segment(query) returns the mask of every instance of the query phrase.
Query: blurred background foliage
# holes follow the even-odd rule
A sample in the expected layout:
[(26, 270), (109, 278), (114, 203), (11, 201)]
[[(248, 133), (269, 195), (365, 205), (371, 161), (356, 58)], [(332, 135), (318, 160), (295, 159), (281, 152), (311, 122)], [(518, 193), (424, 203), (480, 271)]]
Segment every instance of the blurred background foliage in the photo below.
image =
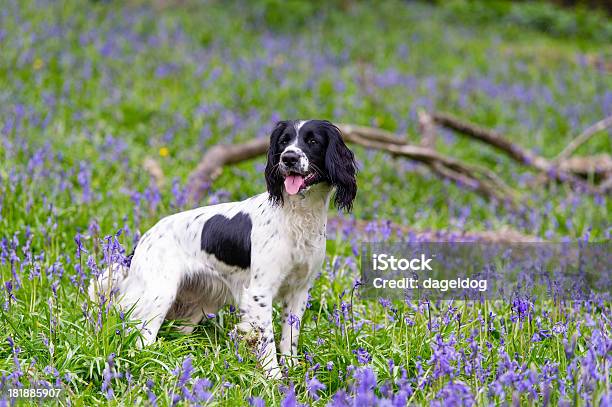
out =
[[(439, 0), (430, 2), (442, 9), (445, 16), (449, 21), (459, 20), (473, 24), (499, 24), (538, 31), (560, 37), (573, 37), (604, 42), (612, 40), (612, 22), (606, 13), (611, 7), (607, 1), (580, 2), (522, 1), (494, 0), (485, 1), (479, 0)], [(255, 0), (244, 4), (244, 11), (251, 21), (264, 24), (272, 29), (280, 31), (290, 31), (308, 24), (308, 20), (315, 18), (322, 18), (331, 11), (347, 12), (359, 2), (352, 0), (334, 0), (330, 1), (318, 0), (309, 1), (291, 0)], [(165, 4), (172, 4), (172, 0), (168, 0)], [(558, 3), (565, 4), (565, 7), (560, 7)]]
[[(48, 3), (8, 1), (0, 26), (3, 54), (0, 64), (0, 114), (24, 123), (17, 134), (27, 134), (30, 150), (51, 143), (54, 150), (63, 152), (63, 159), (78, 174), (80, 167), (91, 168), (93, 184), (108, 201), (96, 208), (80, 207), (73, 224), (86, 224), (92, 215), (111, 223), (117, 222), (117, 207), (131, 214), (131, 195), (153, 189), (150, 177), (142, 168), (143, 157), (154, 155), (167, 179), (182, 185), (203, 154), (211, 145), (267, 136), (274, 121), (284, 118), (322, 117), (341, 122), (372, 126), (403, 134), (414, 144), (420, 141), (417, 117), (418, 110), (443, 110), (505, 133), (512, 141), (552, 158), (581, 130), (612, 112), (611, 42), (606, 40), (611, 20), (598, 9), (587, 15), (594, 21), (562, 35), (542, 30), (544, 23), (530, 27), (508, 23), (523, 15), (535, 19), (532, 9), (539, 9), (560, 27), (563, 21), (579, 21), (586, 8), (561, 8), (548, 2), (458, 1), (431, 3), (386, 0), (374, 3), (355, 1), (280, 2), (276, 0), (239, 1), (133, 0), (126, 3), (113, 1)], [(488, 229), (508, 225), (537, 236), (580, 236), (593, 227), (593, 236), (606, 236), (609, 222), (605, 220), (606, 200), (579, 199), (559, 186), (533, 189), (534, 175), (497, 153), (443, 130), (435, 147), (442, 153), (490, 167), (526, 194), (533, 210), (528, 221), (455, 185), (440, 181), (410, 161), (389, 159), (387, 154), (355, 148), (363, 165), (354, 216), (361, 219), (386, 219), (420, 228)], [(258, 159), (227, 169), (212, 188), (226, 199), (240, 199), (265, 190)], [(163, 203), (145, 217), (134, 217), (133, 229), (145, 229), (158, 217), (178, 208), (167, 204), (175, 191), (159, 190)], [(610, 151), (611, 139), (602, 135), (594, 138), (577, 153), (587, 155)], [(10, 151), (2, 164), (5, 175), (24, 163)], [(103, 151), (110, 149), (121, 151), (110, 164)]]

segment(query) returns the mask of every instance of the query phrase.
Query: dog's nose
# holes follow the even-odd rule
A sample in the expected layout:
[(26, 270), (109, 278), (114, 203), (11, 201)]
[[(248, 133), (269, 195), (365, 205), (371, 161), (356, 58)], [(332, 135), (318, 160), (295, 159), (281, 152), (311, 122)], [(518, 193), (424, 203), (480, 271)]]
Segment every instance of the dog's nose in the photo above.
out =
[(281, 156), (281, 160), (284, 165), (288, 167), (291, 167), (296, 165), (300, 157), (299, 156), (296, 152), (291, 151), (287, 151)]

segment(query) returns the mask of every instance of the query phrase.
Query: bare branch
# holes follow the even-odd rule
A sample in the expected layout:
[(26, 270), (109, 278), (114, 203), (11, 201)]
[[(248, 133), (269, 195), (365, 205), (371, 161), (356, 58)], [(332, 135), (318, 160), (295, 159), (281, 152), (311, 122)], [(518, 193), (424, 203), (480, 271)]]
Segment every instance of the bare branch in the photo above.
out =
[(386, 130), (375, 128), (350, 124), (338, 124), (337, 126), (345, 136), (355, 134), (360, 136), (365, 139), (373, 141), (396, 145), (403, 145), (407, 144), (407, 136), (398, 136), (393, 133)]
[(268, 138), (258, 138), (242, 144), (224, 145), (219, 144), (214, 146), (205, 153), (197, 167), (190, 175), (188, 181), (188, 189), (190, 198), (195, 201), (199, 200), (212, 181), (218, 177), (221, 173), (223, 166), (236, 163), (257, 157), (263, 154), (267, 151), (269, 143)]
[[(505, 185), (501, 179), (488, 169), (466, 164), (456, 159), (441, 154), (428, 148), (407, 144), (406, 138), (401, 138), (385, 130), (348, 124), (337, 125), (341, 131), (346, 142), (353, 143), (368, 148), (381, 150), (396, 156), (401, 156), (427, 165), (433, 172), (439, 176), (470, 187), (485, 197), (511, 203), (516, 206), (515, 195), (511, 189)], [(246, 143), (230, 145), (218, 145), (213, 147), (204, 155), (196, 169), (191, 174), (188, 181), (188, 189), (191, 199), (198, 201), (212, 181), (221, 173), (223, 166), (250, 159), (265, 153), (269, 143), (267, 139), (255, 139)]]
[(460, 119), (449, 114), (437, 112), (430, 114), (435, 123), (448, 128), (492, 146), (503, 152), (515, 160), (525, 164), (529, 164), (535, 161), (536, 155), (514, 144), (507, 140), (499, 133), (494, 131)]
[(599, 186), (599, 192), (603, 194), (607, 194), (611, 192), (612, 190), (612, 176), (610, 176), (604, 180)]
[(421, 140), (420, 145), (424, 147), (434, 148), (435, 142), (437, 136), (436, 131), (435, 124), (432, 117), (424, 110), (419, 110), (418, 115), (419, 128), (421, 136)]
[[(428, 148), (406, 144), (400, 145), (380, 142), (367, 139), (354, 128), (348, 128), (340, 127), (346, 141), (368, 148), (382, 150), (398, 156), (402, 156), (427, 165), (435, 173), (440, 176), (465, 185), (471, 187), (485, 197), (510, 202), (515, 206), (516, 198), (512, 190), (508, 187), (494, 174), (489, 170), (464, 163), (451, 157), (446, 156)], [(376, 129), (370, 129), (369, 136)]]
[(435, 123), (456, 131), (461, 134), (477, 140), (491, 146), (504, 153), (514, 160), (520, 163), (535, 169), (546, 175), (546, 177), (552, 180), (569, 184), (582, 190), (593, 193), (598, 191), (584, 180), (569, 171), (565, 170), (557, 163), (551, 161), (517, 145), (511, 142), (498, 132), (482, 127), (470, 122), (459, 119), (449, 114), (443, 113), (432, 113)]
[(146, 157), (143, 162), (143, 166), (144, 168), (154, 180), (158, 188), (164, 187), (166, 180), (163, 171), (161, 167), (157, 161), (150, 157)]
[(571, 156), (577, 149), (591, 138), (595, 134), (612, 126), (612, 116), (608, 116), (590, 126), (574, 139), (555, 157), (554, 161), (559, 162), (564, 160)]
[(596, 178), (606, 178), (612, 174), (612, 156), (605, 154), (597, 154), (590, 156), (578, 156), (570, 157), (559, 162), (558, 164), (560, 169), (566, 171), (585, 177), (589, 177), (592, 173)]

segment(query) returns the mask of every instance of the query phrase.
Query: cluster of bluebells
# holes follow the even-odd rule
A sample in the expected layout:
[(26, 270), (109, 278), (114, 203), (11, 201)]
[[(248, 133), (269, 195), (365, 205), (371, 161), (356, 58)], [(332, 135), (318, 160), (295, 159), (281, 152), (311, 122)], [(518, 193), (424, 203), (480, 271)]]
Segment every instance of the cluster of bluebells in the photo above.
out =
[[(470, 336), (459, 341), (451, 333), (446, 340), (440, 333), (434, 335), (429, 346), (431, 354), (428, 360), (417, 358), (413, 367), (397, 365), (392, 358), (388, 362), (388, 371), (383, 373), (391, 379), (378, 380), (369, 355), (365, 349), (359, 348), (354, 351), (357, 364), (347, 366), (345, 372), (338, 372), (339, 377), (345, 377), (348, 387), (330, 394), (329, 406), (373, 406), (377, 405), (404, 406), (420, 391), (436, 387), (435, 398), (429, 403), (438, 406), (463, 406), (477, 404), (477, 396), (489, 401), (512, 400), (526, 400), (530, 403), (552, 404), (551, 393), (556, 388), (560, 392), (556, 401), (562, 405), (571, 405), (575, 397), (604, 405), (610, 402), (612, 394), (608, 385), (609, 373), (606, 367), (612, 360), (612, 338), (609, 331), (609, 321), (604, 316), (594, 328), (588, 342), (590, 348), (581, 356), (575, 355), (576, 337), (568, 339), (564, 330), (553, 329), (550, 335), (557, 335), (565, 344), (565, 353), (568, 363), (566, 372), (561, 371), (559, 363), (548, 359), (538, 366), (522, 361), (519, 354), (510, 355), (506, 350), (506, 343), (511, 341), (502, 325), (499, 344), (495, 347), (487, 340), (482, 347), (478, 340), (480, 332), (485, 328), (492, 333), (496, 332), (497, 324), (486, 325), (482, 317), (466, 323), (476, 322), (482, 326), (473, 330)], [(310, 365), (305, 377), (305, 387), (308, 398), (316, 401), (319, 397), (319, 392), (327, 388), (317, 377), (316, 372), (320, 365), (316, 361), (316, 355), (307, 354), (306, 359)], [(458, 310), (451, 306), (446, 312), (436, 316), (437, 321), (432, 324), (432, 331), (440, 331), (450, 322), (448, 314), (454, 319)], [(293, 385), (282, 388), (284, 406), (300, 406)], [(579, 305), (570, 310), (574, 318), (580, 318), (583, 307)], [(485, 363), (488, 358), (494, 358), (498, 361), (494, 367)], [(334, 370), (334, 362), (327, 362), (326, 370)], [(251, 405), (263, 405), (261, 400), (254, 400)], [(598, 388), (604, 390), (594, 395)], [(415, 371), (409, 376), (408, 369)], [(578, 319), (574, 323), (581, 324)]]
[[(344, 336), (366, 336), (380, 329), (413, 327), (415, 319), (426, 318), (430, 339), (427, 346), (429, 356), (415, 359), (414, 366), (396, 364), (392, 358), (389, 362), (388, 379), (378, 381), (373, 359), (381, 356), (367, 346), (355, 346), (352, 351), (354, 363), (343, 368), (328, 360), (320, 359), (316, 351), (308, 351), (303, 355), (309, 366), (303, 381), (306, 399), (316, 401), (325, 395), (331, 405), (403, 405), (415, 392), (437, 388), (433, 402), (442, 405), (469, 405), (474, 403), (480, 388), (490, 400), (526, 399), (532, 402), (550, 398), (554, 388), (558, 391), (558, 400), (568, 402), (577, 396), (586, 400), (600, 401), (610, 397), (610, 391), (601, 393), (601, 388), (609, 379), (608, 367), (612, 361), (612, 341), (609, 318), (598, 311), (608, 306), (603, 300), (578, 302), (565, 306), (565, 317), (557, 321), (552, 313), (528, 298), (517, 298), (508, 305), (509, 312), (504, 319), (492, 311), (485, 317), (478, 306), (470, 316), (463, 315), (457, 306), (451, 304), (432, 315), (430, 303), (406, 300), (404, 316), (400, 315), (401, 305), (384, 298), (376, 300), (387, 323), (374, 322), (371, 314), (361, 305), (354, 305), (349, 290), (344, 290), (337, 298), (326, 322), (329, 329), (338, 331)], [(111, 264), (126, 264), (126, 251), (120, 241), (124, 233), (122, 229), (115, 234), (100, 238), (97, 223), (92, 221), (86, 231), (76, 233), (73, 239), (73, 253), (62, 255), (45, 266), (44, 252), (33, 254), (32, 235), (26, 230), (23, 240), (18, 233), (0, 243), (0, 257), (3, 267), (12, 272), (3, 289), (5, 312), (22, 312), (17, 309), (23, 285), (36, 281), (46, 281), (48, 288), (48, 332), (41, 334), (41, 340), (52, 356), (55, 352), (53, 338), (58, 334), (60, 309), (56, 306), (64, 301), (58, 288), (61, 281), (70, 281), (75, 293), (84, 295), (85, 284), (103, 268)], [(25, 371), (36, 367), (36, 360), (24, 357), (22, 349), (10, 335), (6, 340), (12, 352), (13, 368), (0, 379), (3, 386), (24, 386), (27, 382), (59, 387), (74, 386), (73, 373), (49, 364), (41, 368), (44, 380), (28, 378)], [(193, 378), (193, 359), (189, 356), (172, 372), (177, 382), (168, 400), (173, 404), (184, 402), (196, 404), (212, 400), (214, 386), (231, 387), (230, 383), (214, 383), (206, 378)], [(566, 368), (561, 369), (560, 361), (546, 360), (537, 366), (529, 365), (519, 354), (507, 352), (513, 331), (532, 329), (531, 346), (537, 346), (551, 340), (564, 342)], [(100, 393), (110, 401), (117, 396), (116, 392), (133, 386), (133, 378), (128, 369), (120, 372), (115, 362), (115, 354), (107, 357), (100, 381)], [(95, 301), (83, 300), (83, 316), (94, 332), (101, 332), (112, 308), (113, 293), (99, 290)], [(336, 260), (326, 265), (334, 278), (354, 277), (356, 271), (350, 262)], [(283, 405), (299, 405), (294, 385), (282, 387)], [(329, 392), (326, 378), (336, 373), (348, 386)], [(148, 378), (145, 392), (150, 404), (157, 405), (156, 384)], [(243, 362), (244, 354), (239, 351), (240, 340), (237, 336), (233, 339), (236, 361)], [(445, 332), (445, 328), (454, 324), (470, 326), (469, 330)], [(588, 345), (585, 351), (579, 352), (576, 344), (578, 340)], [(254, 396), (250, 402), (257, 406), (265, 402)], [(126, 334), (125, 315), (121, 312), (122, 329)], [(326, 339), (318, 338), (316, 346), (323, 346)], [(285, 322), (294, 325), (300, 322), (290, 318)], [(492, 358), (498, 361), (493, 365), (485, 363)], [(487, 332), (487, 339), (483, 341), (483, 332)], [(359, 289), (357, 280), (352, 289)]]
[[(350, 121), (368, 105), (381, 105), (380, 100), (393, 100), (360, 124), (391, 127), (399, 133), (415, 131), (419, 109), (442, 106), (470, 113), (479, 100), (491, 100), (503, 123), (519, 123), (521, 132), (538, 133), (542, 128), (573, 133), (612, 111), (612, 91), (593, 79), (583, 56), (545, 75), (549, 80), (531, 79), (525, 60), (499, 58), (496, 49), (485, 72), (439, 74), (433, 65), (421, 73), (402, 65), (356, 63), (352, 56), (364, 47), (356, 38), (344, 37), (344, 49), (322, 51), (325, 38), (311, 31), (310, 39), (266, 31), (251, 38), (254, 47), (230, 53), (221, 26), (211, 42), (145, 7), (129, 7), (98, 13), (94, 7), (61, 22), (52, 20), (62, 5), (45, 0), (34, 3), (8, 0), (0, 12), (0, 41), (4, 59), (25, 75), (0, 79), (0, 297), (1, 317), (0, 405), (6, 388), (53, 387), (76, 393), (93, 390), (96, 401), (116, 401), (133, 394), (153, 405), (197, 405), (220, 401), (235, 388), (229, 380), (194, 367), (201, 356), (187, 356), (169, 367), (162, 378), (127, 368), (136, 333), (127, 315), (114, 309), (114, 290), (98, 286), (93, 299), (88, 298), (88, 283), (110, 265), (127, 265), (142, 232), (163, 215), (189, 208), (188, 190), (170, 163), (195, 163), (204, 147), (266, 134), (276, 120), (294, 116), (306, 106), (274, 106), (279, 94), (310, 94), (293, 102), (309, 99), (338, 121)], [(592, 229), (580, 220), (609, 206), (606, 195), (587, 196), (553, 191), (555, 202), (541, 188), (528, 191), (536, 205), (513, 212), (475, 197), (466, 201), (441, 197), (450, 220), (448, 230), (423, 232), (400, 226), (385, 218), (426, 219), (435, 203), (433, 196), (409, 214), (400, 204), (392, 214), (383, 211), (392, 200), (386, 180), (376, 169), (388, 164), (373, 152), (359, 152), (362, 164), (363, 177), (382, 189), (380, 194), (359, 194), (358, 216), (377, 220), (362, 222), (350, 217), (330, 219), (328, 237), (347, 245), (328, 258), (316, 293), (308, 305), (319, 304), (301, 321), (291, 314), (286, 323), (303, 329), (299, 358), (305, 365), (293, 371), (278, 389), (282, 406), (324, 403), (331, 406), (374, 405), (401, 406), (414, 402), (448, 406), (490, 402), (569, 403), (578, 398), (592, 404), (611, 404), (612, 341), (609, 299), (596, 297), (544, 307), (531, 297), (517, 297), (506, 303), (461, 307), (455, 303), (395, 302), (385, 298), (367, 301), (359, 298), (359, 257), (361, 241), (475, 241), (479, 235), (457, 232), (474, 227), (491, 228), (500, 223), (553, 240), (609, 238), (612, 230), (607, 223)], [(222, 189), (205, 183), (203, 204), (217, 204), (240, 196), (239, 186), (264, 190), (261, 162), (233, 170), (234, 179), (250, 181)], [(178, 92), (181, 99), (160, 102), (155, 111), (124, 105), (132, 96), (134, 75), (145, 79), (148, 87), (171, 99), (160, 83), (189, 84)], [(218, 364), (223, 371), (255, 361), (228, 325), (228, 354)], [(398, 61), (411, 61), (424, 39), (416, 34), (386, 51)], [(405, 349), (377, 344), (375, 338), (403, 343), (398, 333), (418, 338), (419, 348), (406, 360)], [(414, 163), (394, 162), (394, 177), (426, 177)], [(143, 156), (155, 155), (168, 178), (141, 172)], [(460, 49), (463, 36), (443, 32), (450, 48)], [(510, 173), (527, 190), (533, 175)], [(476, 207), (491, 215), (483, 224), (474, 224)], [(247, 401), (255, 407), (267, 405), (262, 395), (251, 395)], [(443, 130), (440, 135), (445, 145), (456, 146), (456, 138)], [(341, 356), (330, 354), (331, 345), (346, 346)], [(546, 355), (533, 364), (526, 353)]]
[[(305, 398), (315, 401), (328, 396), (330, 405), (403, 405), (415, 392), (437, 388), (433, 402), (442, 405), (469, 405), (474, 403), (478, 393), (484, 390), (487, 398), (494, 400), (525, 398), (532, 402), (550, 398), (553, 389), (557, 390), (559, 400), (568, 402), (577, 396), (586, 400), (600, 401), (610, 397), (609, 391), (601, 393), (601, 388), (609, 379), (608, 369), (612, 360), (612, 341), (609, 318), (598, 311), (607, 307), (606, 302), (598, 301), (575, 302), (564, 307), (565, 313), (563, 320), (556, 320), (552, 312), (525, 298), (517, 299), (508, 305), (509, 312), (505, 318), (491, 311), (485, 316), (478, 307), (466, 316), (452, 303), (431, 314), (431, 303), (406, 300), (403, 317), (399, 312), (402, 306), (385, 298), (379, 298), (377, 302), (386, 323), (377, 323), (372, 320), (373, 315), (361, 305), (355, 305), (347, 289), (338, 296), (326, 322), (328, 329), (339, 331), (343, 336), (366, 336), (380, 329), (413, 327), (416, 319), (426, 319), (429, 337), (427, 357), (417, 357), (413, 366), (396, 364), (392, 358), (388, 363), (387, 379), (377, 381), (377, 372), (373, 360), (381, 355), (367, 346), (355, 346), (352, 351), (354, 363), (343, 368), (332, 361), (320, 359), (316, 351), (308, 351), (303, 355), (309, 366), (304, 376)], [(21, 312), (18, 307), (23, 286), (34, 281), (46, 281), (48, 288), (48, 332), (41, 334), (41, 340), (52, 357), (55, 351), (53, 340), (58, 335), (60, 310), (57, 306), (65, 301), (58, 289), (59, 281), (70, 281), (75, 294), (84, 294), (84, 284), (108, 264), (126, 263), (126, 250), (119, 242), (123, 231), (95, 240), (99, 227), (93, 221), (86, 233), (77, 232), (73, 239), (74, 249), (72, 254), (62, 255), (44, 268), (44, 254), (32, 254), (32, 236), (25, 232), (26, 239), (19, 239), (18, 232), (10, 239), (3, 239), (0, 248), (1, 265), (12, 275), (3, 288), (5, 312)], [(2, 386), (25, 386), (28, 381), (40, 385), (63, 387), (74, 385), (73, 374), (50, 364), (40, 368), (45, 379), (28, 378), (26, 371), (36, 368), (37, 360), (28, 358), (10, 335), (7, 340), (14, 364), (9, 372), (2, 375)], [(172, 372), (177, 383), (168, 398), (172, 404), (185, 402), (197, 404), (211, 400), (214, 386), (232, 386), (228, 383), (214, 383), (206, 378), (193, 378), (193, 359), (188, 357)], [(506, 351), (515, 330), (533, 330), (529, 346), (536, 347), (551, 340), (564, 342), (566, 368), (561, 369), (560, 361), (546, 360), (536, 366), (530, 365), (519, 354)], [(117, 397), (116, 391), (133, 386), (133, 378), (129, 370), (119, 371), (113, 355), (106, 358), (100, 381), (100, 393), (109, 401)], [(101, 332), (112, 308), (112, 294), (100, 289), (94, 302), (84, 299), (82, 309), (85, 320), (95, 332)], [(336, 266), (333, 262), (327, 265), (335, 278), (354, 277), (355, 271), (349, 261)], [(294, 384), (282, 388), (284, 406), (299, 405)], [(325, 379), (335, 373), (346, 382), (347, 387), (330, 392)], [(155, 383), (149, 379), (146, 386), (147, 399), (155, 406), (158, 401)], [(237, 336), (233, 341), (236, 359), (239, 363), (244, 361)], [(471, 328), (447, 332), (445, 327), (462, 324)], [(576, 345), (578, 340), (588, 345), (585, 351), (579, 352)], [(261, 405), (263, 400), (253, 396), (252, 405)], [(317, 347), (324, 347), (325, 339), (318, 338)], [(493, 365), (485, 363), (492, 358), (498, 361)], [(300, 322), (290, 318), (286, 323), (296, 324)], [(121, 330), (129, 331), (124, 322)], [(488, 333), (483, 341), (483, 331)]]
[(206, 403), (212, 400), (212, 394), (210, 393), (211, 381), (206, 378), (194, 378), (192, 377), (194, 370), (192, 363), (192, 358), (188, 356), (183, 361), (181, 365), (171, 372), (176, 378), (176, 390), (169, 395), (173, 406), (178, 404), (180, 402), (189, 402), (187, 403), (198, 405)]

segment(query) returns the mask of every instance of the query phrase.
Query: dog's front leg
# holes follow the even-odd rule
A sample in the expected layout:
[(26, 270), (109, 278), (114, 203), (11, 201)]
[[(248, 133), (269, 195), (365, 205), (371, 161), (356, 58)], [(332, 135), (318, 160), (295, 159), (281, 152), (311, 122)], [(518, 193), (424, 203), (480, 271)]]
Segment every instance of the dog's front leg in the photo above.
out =
[(258, 359), (270, 378), (281, 379), (281, 373), (277, 361), (272, 318), (272, 311), (273, 295), (271, 295), (269, 286), (265, 287), (251, 286), (244, 290), (240, 302), (240, 311), (242, 315), (241, 321), (237, 328), (246, 333), (245, 338), (247, 342), (256, 346)]
[(280, 348), (280, 352), (285, 358), (285, 363), (291, 366), (294, 362), (293, 358), (297, 355), (297, 348), (302, 320), (306, 305), (310, 286), (308, 283), (294, 288), (289, 291), (284, 295), (283, 302), (282, 333)]

